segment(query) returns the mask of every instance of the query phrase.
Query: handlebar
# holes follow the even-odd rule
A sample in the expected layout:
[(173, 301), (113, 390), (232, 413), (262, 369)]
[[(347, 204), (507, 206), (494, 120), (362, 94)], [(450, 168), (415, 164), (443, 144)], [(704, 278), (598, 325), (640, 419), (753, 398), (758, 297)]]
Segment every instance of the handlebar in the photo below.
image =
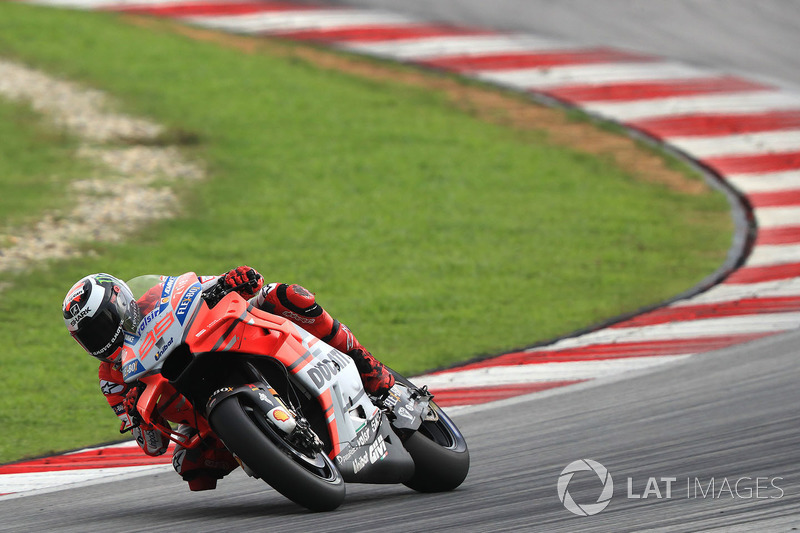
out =
[(243, 289), (250, 288), (253, 293), (258, 286), (258, 279), (253, 279), (236, 286), (230, 286), (226, 285), (224, 275), (217, 280), (215, 285), (203, 292), (202, 296), (210, 308), (212, 308), (225, 296), (231, 292), (238, 292)]

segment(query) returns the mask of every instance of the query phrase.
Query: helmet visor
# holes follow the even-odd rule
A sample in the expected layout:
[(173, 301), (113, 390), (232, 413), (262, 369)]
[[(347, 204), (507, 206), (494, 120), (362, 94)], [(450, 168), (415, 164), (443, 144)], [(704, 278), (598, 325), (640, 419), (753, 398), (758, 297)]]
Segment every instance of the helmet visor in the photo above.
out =
[(93, 317), (85, 319), (73, 336), (83, 348), (93, 356), (105, 360), (123, 345), (123, 322), (113, 307), (101, 310)]

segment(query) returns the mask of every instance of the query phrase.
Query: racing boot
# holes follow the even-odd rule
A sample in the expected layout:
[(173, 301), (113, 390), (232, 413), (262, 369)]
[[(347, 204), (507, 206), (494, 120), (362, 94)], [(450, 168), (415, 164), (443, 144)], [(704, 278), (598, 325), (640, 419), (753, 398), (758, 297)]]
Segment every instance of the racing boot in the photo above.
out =
[[(188, 449), (180, 445), (176, 445), (173, 455), (173, 466), (176, 471), (188, 484), (191, 491), (212, 490), (216, 488), (217, 481), (237, 468), (239, 464), (233, 456), (216, 437), (210, 436), (201, 442), (199, 447)], [(190, 437), (196, 433), (195, 429), (189, 425), (181, 424), (176, 431), (186, 436)]]
[(263, 287), (257, 296), (251, 300), (259, 309), (288, 318), (301, 327), (343, 353), (348, 354), (354, 361), (363, 381), (366, 392), (378, 399), (384, 398), (394, 383), (394, 377), (383, 364), (372, 356), (360, 343), (346, 325), (333, 318), (316, 300), (314, 294), (298, 284), (271, 283)]
[(354, 361), (364, 384), (364, 388), (367, 393), (377, 399), (382, 399), (386, 397), (389, 391), (395, 383), (394, 375), (379, 361), (359, 344), (358, 348), (352, 349), (347, 353)]

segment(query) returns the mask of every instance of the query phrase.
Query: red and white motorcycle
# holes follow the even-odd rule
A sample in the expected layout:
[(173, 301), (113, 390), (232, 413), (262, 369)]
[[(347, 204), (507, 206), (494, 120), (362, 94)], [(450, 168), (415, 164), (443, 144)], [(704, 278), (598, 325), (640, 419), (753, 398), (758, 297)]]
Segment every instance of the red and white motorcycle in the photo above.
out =
[[(345, 482), (368, 483), (401, 483), (420, 492), (450, 491), (461, 484), (469, 471), (469, 454), (463, 435), (427, 392), (395, 372), (396, 384), (379, 407), (369, 399), (353, 360), (288, 320), (255, 308), (234, 291), (218, 284), (205, 292), (194, 272), (175, 277), (142, 276), (128, 282), (137, 297), (159, 285), (162, 294), (154, 309), (144, 316), (135, 334), (126, 333), (122, 359), (124, 381), (143, 387), (137, 406), (141, 419), (186, 448), (197, 447), (205, 436), (214, 433), (235, 456), (249, 475), (263, 480), (289, 499), (309, 509), (319, 511), (336, 509), (345, 498)], [(191, 425), (199, 431), (190, 438), (173, 430), (164, 420)]]

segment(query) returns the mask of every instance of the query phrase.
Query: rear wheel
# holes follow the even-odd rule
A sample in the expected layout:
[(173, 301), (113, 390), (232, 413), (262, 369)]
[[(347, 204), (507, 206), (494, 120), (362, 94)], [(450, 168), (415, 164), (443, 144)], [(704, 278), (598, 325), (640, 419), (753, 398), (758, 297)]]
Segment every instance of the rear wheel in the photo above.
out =
[[(454, 490), (464, 481), (469, 471), (470, 461), (469, 453), (465, 439), (455, 424), (433, 400), (430, 405), (436, 418), (423, 422), (419, 429), (413, 433), (402, 443), (414, 460), (415, 472), (411, 479), (403, 484), (419, 492), (440, 492)], [(415, 387), (408, 379), (391, 369), (397, 381), (411, 387)]]
[(441, 492), (456, 489), (465, 479), (469, 470), (470, 460), (466, 442), (457, 427), (441, 409), (432, 402), (431, 404), (438, 416), (438, 420), (426, 422), (404, 442), (404, 446), (414, 460), (415, 472), (411, 479), (403, 484), (420, 492)]
[(290, 500), (313, 511), (328, 511), (338, 508), (345, 496), (345, 485), (340, 473), (324, 452), (300, 449), (294, 444), (288, 441), (284, 433), (272, 427), (266, 420), (263, 412), (248, 405), (242, 396), (232, 396), (222, 400), (213, 410), (209, 417), (211, 427), (228, 448), (255, 474)]

